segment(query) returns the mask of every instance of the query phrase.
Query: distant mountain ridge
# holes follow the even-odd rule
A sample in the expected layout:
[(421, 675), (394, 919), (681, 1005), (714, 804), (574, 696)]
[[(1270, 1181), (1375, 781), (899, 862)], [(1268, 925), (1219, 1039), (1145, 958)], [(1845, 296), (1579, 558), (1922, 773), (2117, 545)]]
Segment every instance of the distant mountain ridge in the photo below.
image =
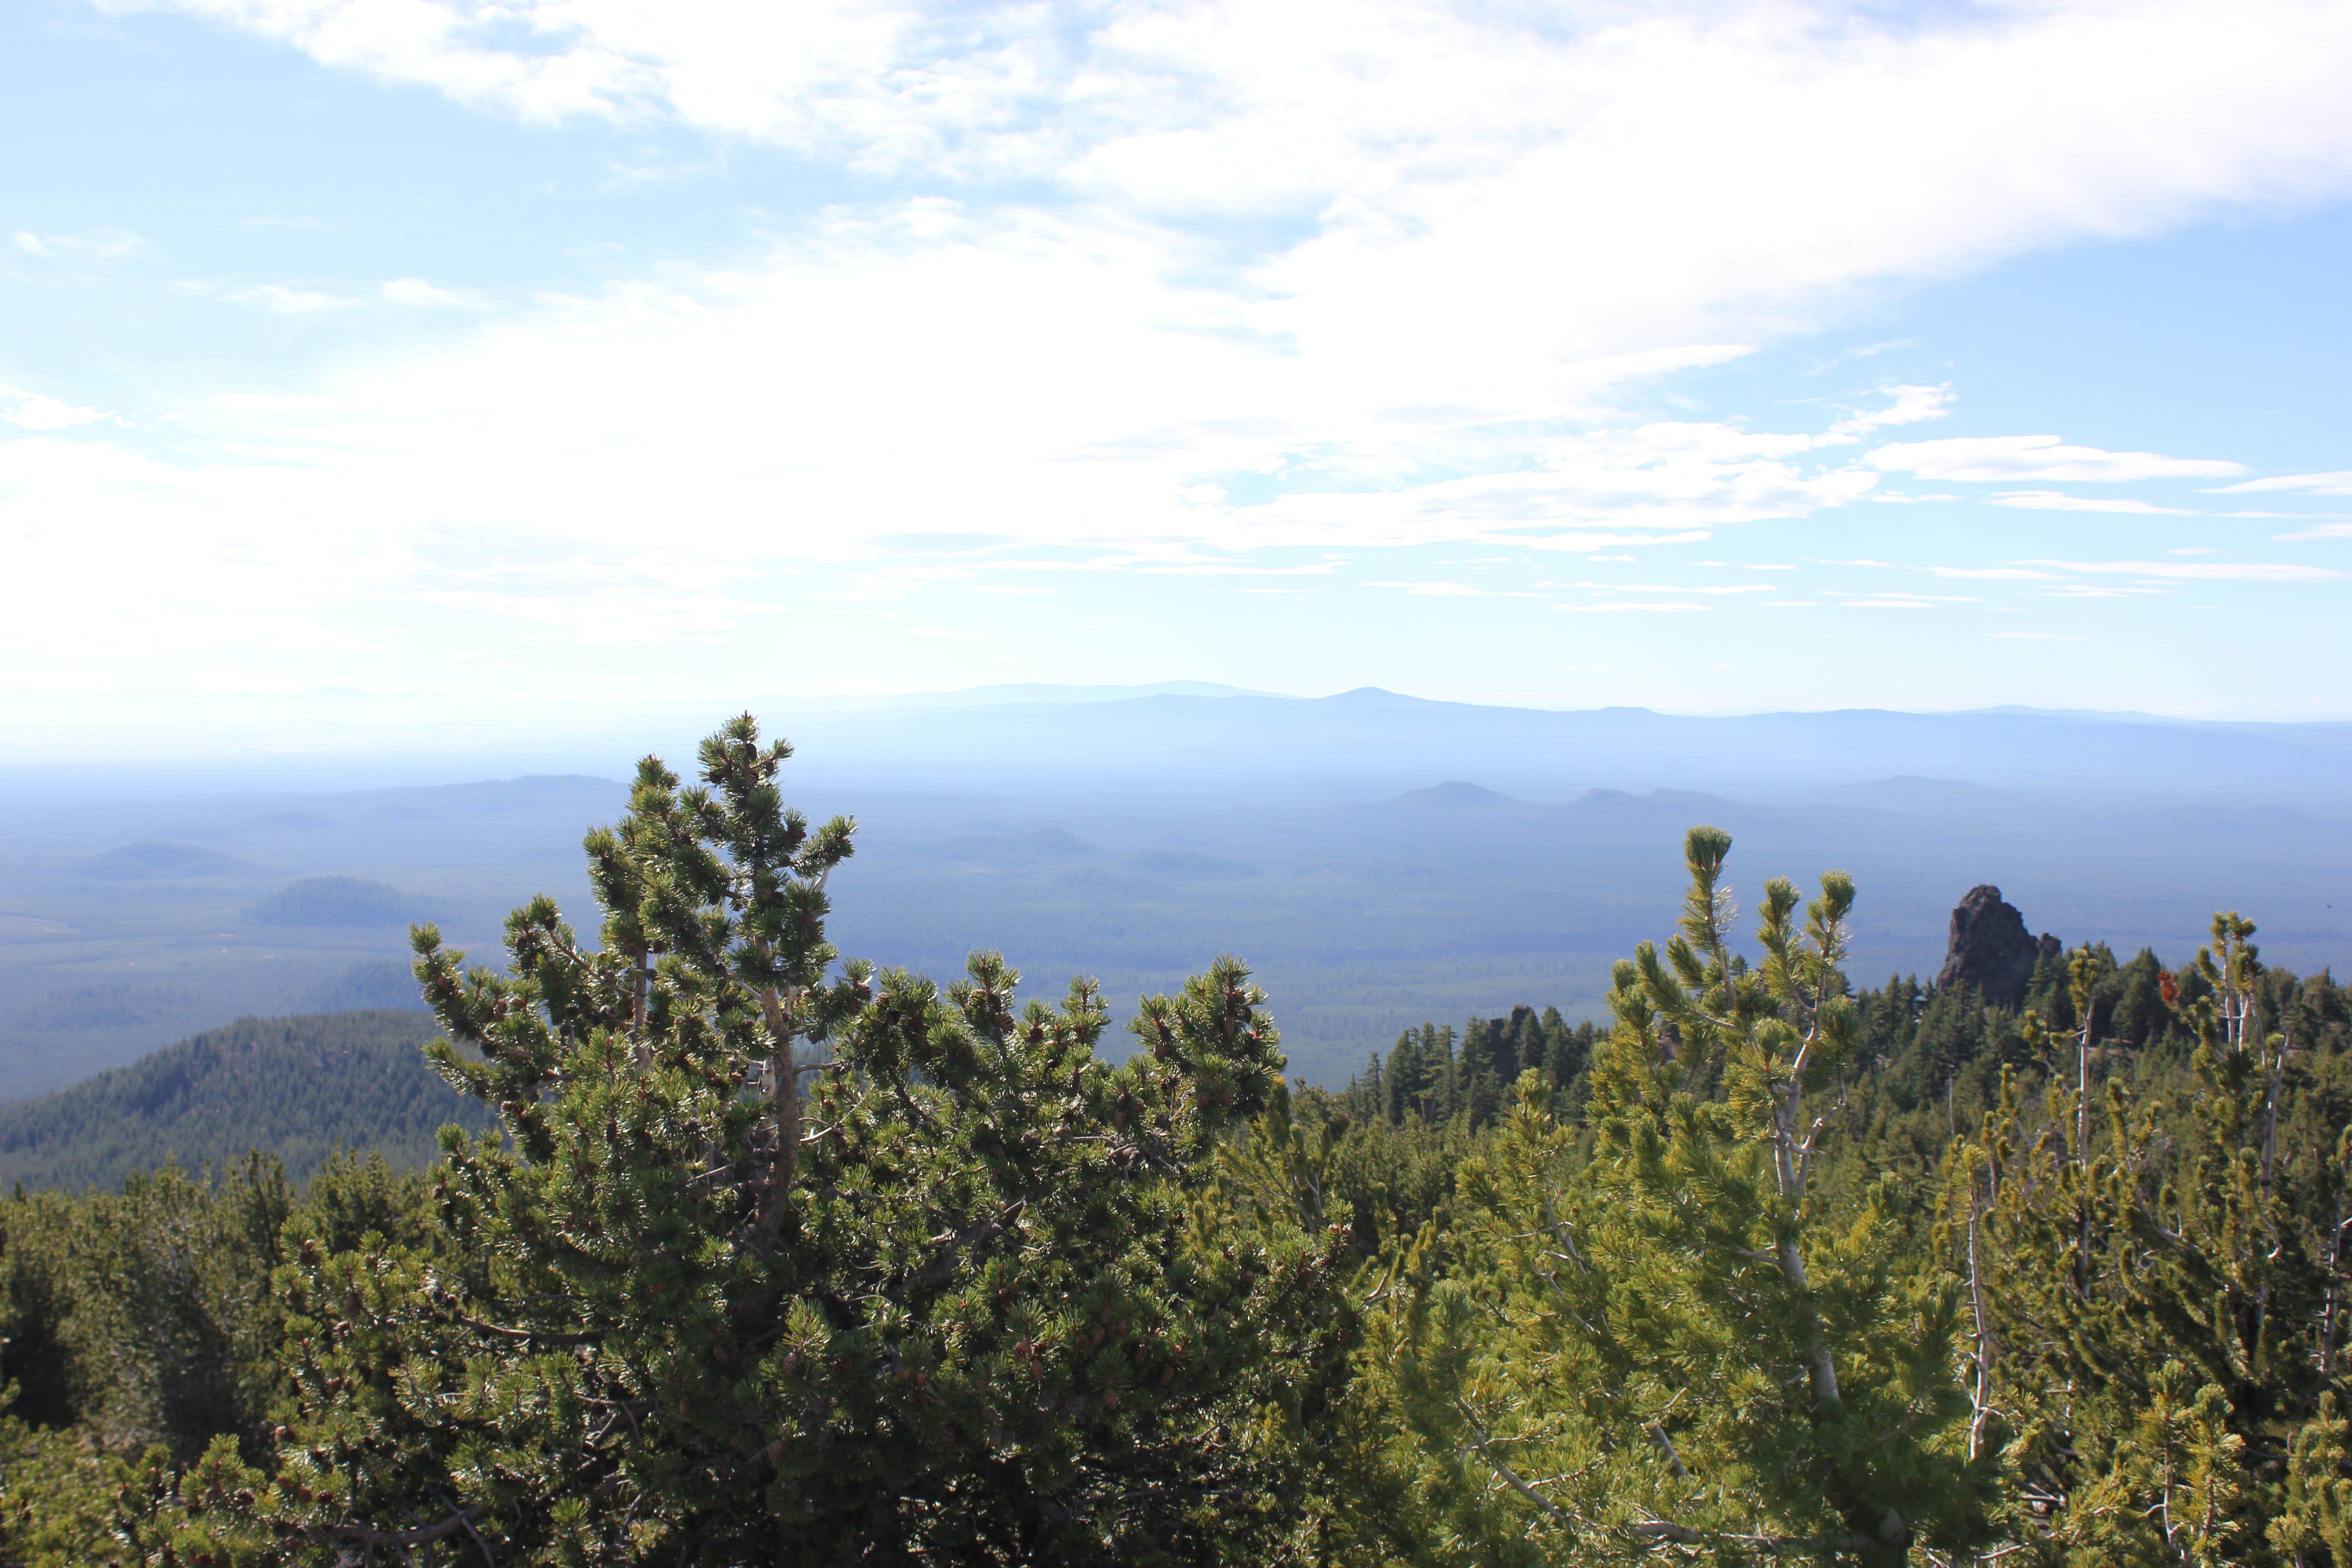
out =
[(1210, 698), (1164, 693), (1100, 700), (1083, 705), (1002, 702), (948, 708), (902, 707), (777, 712), (772, 726), (794, 741), (798, 778), (828, 786), (1067, 790), (1078, 786), (1195, 789), (1273, 784), (1314, 792), (1425, 785), (1433, 772), (1536, 801), (1597, 787), (1641, 793), (1664, 786), (1746, 799), (1907, 776), (2000, 787), (2244, 801), (2335, 799), (2352, 774), (2352, 722), (2215, 721), (2011, 710), (1925, 714), (1868, 709), (1693, 718), (1624, 707), (1549, 710), (1432, 701), (1368, 687), (1315, 700), (1234, 693)]

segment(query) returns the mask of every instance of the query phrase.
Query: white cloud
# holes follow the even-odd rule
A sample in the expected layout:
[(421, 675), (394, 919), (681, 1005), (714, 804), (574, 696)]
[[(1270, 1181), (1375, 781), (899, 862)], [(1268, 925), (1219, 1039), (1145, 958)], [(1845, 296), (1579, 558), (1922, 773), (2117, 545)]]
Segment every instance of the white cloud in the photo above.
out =
[(1101, 569), (1129, 570), (1143, 575), (1248, 576), (1324, 575), (1335, 572), (1343, 562), (1339, 557), (1294, 566), (1272, 566), (1234, 560), (1210, 560), (1183, 557), (1166, 559), (1143, 558), (1108, 558), (1092, 564)]
[(1939, 578), (1981, 580), (2053, 580), (2053, 574), (2028, 568), (2009, 567), (1994, 568), (1960, 568), (1938, 566), (1931, 568), (1933, 574)]
[(2321, 522), (2303, 531), (2273, 536), (2274, 540), (2282, 542), (2296, 542), (2326, 539), (2352, 538), (2352, 522), (2344, 521)]
[(1960, 437), (1885, 446), (1868, 454), (1867, 462), (1884, 471), (1910, 473), (1935, 480), (1996, 483), (2039, 480), (2063, 482), (2116, 482), (2162, 478), (2227, 476), (2243, 472), (2242, 465), (2225, 460), (2177, 458), (2142, 452), (2116, 452), (2064, 444), (2059, 436)]
[(378, 296), (387, 303), (406, 308), (439, 308), (479, 310), (488, 308), (488, 301), (471, 291), (441, 287), (421, 279), (406, 278), (388, 281), (379, 287)]
[(1685, 613), (1706, 611), (1706, 605), (1685, 602), (1662, 603), (1631, 601), (1587, 605), (1564, 605), (1554, 606), (1559, 610), (1580, 613), (1637, 612)]
[(1716, 595), (1776, 592), (1780, 591), (1776, 585), (1761, 584), (1725, 585), (1646, 584), (1619, 584), (1592, 582), (1579, 582), (1573, 585), (1580, 589), (1617, 593), (1680, 595), (1690, 594)]
[[(1393, 242), (1395, 205), (1612, 236), (1585, 265), (1669, 289), (1746, 251), (1759, 278), (1924, 259), (1931, 248), (1979, 257), (2060, 233), (2134, 233), (2203, 201), (2301, 199), (2338, 187), (2347, 147), (2340, 85), (2352, 28), (2338, 6), (2286, 0), (2246, 0), (2225, 14), (2185, 0), (2113, 7), (2088, 0), (1872, 26), (1865, 13), (1748, 4), (1622, 8), (1574, 2), (1538, 15), (1426, 0), (1304, 0), (1280, 8), (1222, 0), (1091, 7), (1063, 4), (955, 6), (943, 0), (821, 0), (786, 9), (751, 3), (655, 6), (583, 0), (100, 0), (111, 9), (165, 7), (207, 15), (365, 76), (429, 86), (462, 101), (541, 121), (589, 115), (631, 125), (661, 121), (803, 150), (864, 169), (948, 166), (966, 180), (1045, 175), (1166, 209), (1333, 210), (1339, 225)], [(1635, 202), (1654, 216), (1648, 235), (1615, 220)]]
[(1893, 401), (1883, 409), (1857, 412), (1833, 425), (1826, 440), (1832, 442), (1859, 441), (1879, 428), (1942, 417), (1949, 413), (1954, 401), (1954, 391), (1948, 384), (1936, 386), (1897, 385), (1885, 389)]
[(123, 230), (105, 228), (80, 234), (41, 234), (18, 230), (12, 238), (18, 250), (40, 258), (96, 261), (119, 259), (143, 254), (148, 247), (141, 237)]
[(1940, 605), (1977, 604), (1981, 602), (1979, 598), (1968, 595), (1925, 595), (1898, 590), (1878, 590), (1864, 594), (1851, 594), (1837, 590), (1822, 590), (1843, 607), (1866, 608), (1931, 608)]
[(961, 566), (886, 566), (874, 571), (857, 574), (850, 587), (811, 593), (801, 596), (812, 600), (866, 601), (896, 601), (938, 583), (970, 577), (971, 570)]
[(1375, 588), (1400, 589), (1410, 595), (1430, 596), (1484, 596), (1483, 591), (1472, 585), (1446, 581), (1384, 581), (1365, 583), (1364, 586)]
[(615, 589), (560, 594), (513, 594), (475, 590), (429, 590), (403, 592), (398, 597), (408, 602), (491, 616), (523, 627), (561, 634), (565, 640), (593, 644), (664, 644), (719, 640), (745, 619), (778, 614), (776, 608), (722, 593), (646, 593), (628, 586)]
[(2124, 498), (2080, 497), (2055, 491), (2006, 491), (1993, 498), (1994, 504), (2015, 509), (2056, 511), (2115, 513), (2119, 514), (2186, 516), (2199, 514), (2180, 509), (2162, 507), (2144, 501)]
[(0, 418), (25, 429), (37, 432), (53, 432), (96, 422), (107, 416), (100, 410), (74, 405), (58, 399), (0, 384), (0, 404), (14, 405), (0, 410)]
[(2256, 582), (2297, 582), (2335, 580), (2346, 574), (2331, 568), (2303, 564), (2197, 562), (2084, 562), (2051, 560), (2032, 562), (2033, 565), (2049, 566), (2076, 573), (2125, 575), (2153, 579), (2207, 580)]
[[(184, 400), (178, 455), (13, 453), (7, 535), (42, 537), (58, 583), (101, 583), (100, 563), (152, 561), (164, 604), (186, 583), (218, 588), (204, 616), (314, 636), (270, 606), (291, 587), (320, 612), (418, 578), (494, 531), (644, 574), (648, 595), (702, 593), (656, 578), (649, 531), (671, 556), (740, 570), (869, 554), (906, 532), (1131, 550), (1122, 569), (1236, 575), (1249, 563), (1151, 564), (1148, 547), (1361, 546), (1477, 538), (1588, 553), (1699, 540), (1729, 526), (1811, 514), (1874, 495), (1883, 472), (1961, 468), (2000, 483), (2240, 474), (2237, 465), (2069, 447), (2053, 437), (1895, 444), (1855, 464), (1835, 445), (1942, 411), (1948, 389), (1892, 385), (1879, 411), (1772, 432), (1726, 420), (1636, 421), (1620, 412), (1624, 388), (1818, 327), (1867, 284), (1951, 274), (2070, 238), (2146, 235), (2221, 210), (2293, 209), (2352, 191), (2352, 11), (2325, 3), (2072, 0), (1877, 23), (1869, 12), (1767, 2), (1630, 7), (1578, 0), (1547, 12), (1428, 0), (1116, 0), (1111, 5), (864, 3), (641, 5), (587, 0), (100, 0), (110, 9), (192, 11), (343, 69), (537, 122), (584, 117), (787, 147), (822, 165), (836, 205), (779, 224), (773, 249), (719, 268), (677, 262), (600, 293), (486, 312), (457, 337), (331, 363), (312, 379)], [(357, 309), (361, 298), (274, 283), (216, 296), (293, 316)], [(67, 592), (0, 639), (69, 628), (88, 605)], [(445, 307), (443, 286), (397, 279), (375, 301)]]
[(2221, 488), (2210, 493), (2240, 493), (2295, 491), (2331, 496), (2352, 495), (2352, 471), (2330, 471), (2297, 475), (2268, 477)]
[(286, 315), (309, 315), (352, 309), (362, 302), (356, 298), (279, 284), (268, 284), (239, 288), (225, 288), (206, 280), (190, 279), (178, 285), (182, 292), (230, 303), (252, 306)]
[(1733, 319), (1784, 330), (1824, 289), (1885, 276), (1932, 276), (2071, 237), (2143, 234), (2224, 205), (2314, 203), (2352, 186), (2352, 116), (2338, 88), (2352, 60), (2352, 17), (2311, 0), (2245, 0), (2224, 18), (2193, 0), (2122, 7), (2090, 0), (1874, 26), (1864, 12), (1753, 0), (1631, 9), (1579, 0), (1536, 14), (1453, 0), (1302, 0), (1275, 8), (1241, 0), (960, 5), (942, 0), (819, 0), (784, 9), (747, 0), (658, 6), (574, 0), (100, 0), (113, 7), (193, 10), (376, 79), (421, 83), (469, 104), (540, 121), (588, 115), (632, 126), (659, 121), (793, 148), (860, 174), (888, 171), (960, 200), (1043, 183), (1118, 233), (1135, 224), (1282, 216), (1313, 226), (1311, 237), (1258, 269), (1246, 325), (1442, 404), (1560, 392), (1565, 361), (1603, 366), (1746, 337), (1696, 329)]

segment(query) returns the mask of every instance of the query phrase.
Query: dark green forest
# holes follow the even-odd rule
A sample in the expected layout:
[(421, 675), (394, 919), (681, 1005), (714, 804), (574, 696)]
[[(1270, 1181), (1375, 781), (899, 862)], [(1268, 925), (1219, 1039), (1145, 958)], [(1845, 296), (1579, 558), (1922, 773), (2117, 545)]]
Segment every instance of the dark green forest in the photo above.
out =
[(453, 1123), (481, 1131), (496, 1122), (490, 1109), (454, 1090), (432, 1071), (420, 1048), (437, 1033), (430, 1013), (377, 1010), (246, 1020), (194, 1037), (55, 1094), (0, 1108), (0, 1184), (76, 1189), (117, 1185), (133, 1171), (222, 1164), (254, 1150), (268, 1151), (294, 1182), (307, 1181), (338, 1148), (370, 1149), (398, 1168), (426, 1163), (437, 1154), (438, 1128)]
[[(415, 934), (434, 1069), (468, 1105), (428, 1165), (346, 1152), (148, 1169), (81, 1194), (19, 1189), (0, 1209), (0, 1558), (10, 1563), (1748, 1563), (2352, 1564), (2352, 1432), (2340, 1364), (2352, 1135), (2352, 996), (2263, 963), (2251, 921), (2221, 914), (2202, 952), (2161, 956), (2045, 942), (2014, 997), (1900, 977), (1856, 990), (1841, 967), (1867, 890), (1837, 871), (1733, 886), (1728, 835), (1693, 828), (1681, 920), (1617, 963), (1604, 1020), (1536, 1010), (1410, 1030), (1340, 1090), (1289, 1082), (1274, 1016), (1236, 957), (1139, 1007), (1122, 1054), (1091, 982), (1030, 1002), (991, 952), (950, 985), (841, 957), (824, 934), (832, 879), (854, 875), (855, 822), (808, 823), (782, 798), (782, 747), (743, 719), (704, 743), (691, 783), (648, 758), (621, 821), (584, 843), (600, 926), (580, 932), (545, 899), (515, 911), (494, 966)], [(54, 1145), (49, 1179), (69, 1185), (104, 1171), (99, 1108), (167, 1091), (124, 1080)]]

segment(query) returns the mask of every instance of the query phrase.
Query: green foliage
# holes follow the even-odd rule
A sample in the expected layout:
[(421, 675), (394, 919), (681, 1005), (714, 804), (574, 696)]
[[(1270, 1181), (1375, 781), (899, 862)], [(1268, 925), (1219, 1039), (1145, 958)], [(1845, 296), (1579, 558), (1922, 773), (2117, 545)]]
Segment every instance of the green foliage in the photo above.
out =
[(1764, 1551), (1901, 1563), (1915, 1541), (1961, 1548), (1980, 1536), (1980, 1478), (1964, 1454), (1968, 1405), (1951, 1373), (1958, 1295), (1944, 1279), (1898, 1265), (1899, 1205), (1891, 1185), (1868, 1193), (1849, 1224), (1827, 1226), (1807, 1188), (1821, 1128), (1807, 1102), (1832, 1083), (1853, 1041), (1852, 1011), (1839, 969), (1853, 884), (1831, 872), (1799, 928), (1793, 886), (1767, 883), (1757, 967), (1729, 952), (1730, 897), (1720, 878), (1728, 836), (1700, 828), (1688, 840), (1691, 885), (1680, 936), (1618, 965), (1613, 1028), (1591, 1065), (1589, 1155), (1531, 1071), (1507, 1126), (1461, 1170), (1458, 1223), (1417, 1248), (1414, 1284), (1389, 1328), (1398, 1405), (1420, 1442), (1416, 1481), (1445, 1561), (1532, 1563), (1670, 1549), (1731, 1563)]
[(1440, 1124), (1465, 1115), (1474, 1131), (1496, 1122), (1522, 1070), (1535, 1071), (1549, 1084), (1579, 1089), (1597, 1037), (1590, 1022), (1570, 1028), (1556, 1008), (1546, 1008), (1539, 1016), (1532, 1007), (1518, 1006), (1504, 1018), (1472, 1018), (1461, 1032), (1429, 1023), (1402, 1034), (1385, 1061), (1376, 1056), (1340, 1094), (1352, 1117), (1402, 1126), (1409, 1121)]
[(2349, 1214), (2344, 1174), (2352, 1132), (2282, 1143), (2280, 1126), (2314, 1125), (2312, 1090), (2328, 1099), (2336, 1056), (2296, 1064), (2291, 1037), (2270, 1023), (2305, 1027), (2305, 1051), (2326, 1037), (2328, 1003), (2264, 981), (2246, 920), (2224, 914), (2191, 971), (2156, 977), (2197, 1042), (2187, 1068), (2159, 1092), (2137, 1092), (2126, 1062), (2100, 1031), (2130, 1009), (2099, 1005), (2113, 961), (2087, 947), (2070, 959), (2065, 1036), (2028, 1022), (2051, 1076), (2035, 1097), (2014, 1070), (1953, 1173), (1951, 1206), (1971, 1239), (1972, 1285), (1982, 1301), (1980, 1426), (2011, 1473), (2009, 1528), (2045, 1559), (2251, 1563), (2317, 1562), (2342, 1542), (2342, 1234)]
[[(418, 933), (419, 975), (457, 1046), (435, 1047), (443, 1072), (500, 1110), (507, 1143), (451, 1139), (436, 1189), (444, 1244), (433, 1250), (375, 1236), (343, 1252), (306, 1233), (279, 1277), (293, 1395), (275, 1456), (248, 1472), (218, 1449), (179, 1491), (183, 1531), (216, 1532), (211, 1550), (297, 1556), (342, 1542), (530, 1562), (939, 1561), (1275, 1562), (1293, 1547), (1318, 1399), (1300, 1366), (1336, 1364), (1324, 1342), (1343, 1332), (1340, 1238), (1255, 1230), (1204, 1218), (1219, 1138), (1277, 1089), (1282, 1058), (1245, 970), (1230, 959), (1139, 1012), (1135, 1055), (1115, 1068), (1095, 1053), (1108, 1015), (1083, 982), (1058, 1009), (1014, 1003), (1015, 975), (988, 953), (953, 987), (835, 962), (823, 933), (827, 876), (850, 854), (851, 823), (811, 828), (779, 798), (783, 746), (761, 746), (747, 719), (705, 744), (699, 788), (647, 762), (624, 822), (586, 844), (606, 921), (593, 951), (541, 900), (509, 921), (508, 974), (464, 971), (429, 929)], [(256, 1499), (223, 1515), (197, 1496)]]
[(129, 1178), (121, 1192), (71, 1199), (55, 1192), (17, 1195), (0, 1205), (0, 1377), (10, 1395), (0, 1424), (0, 1563), (139, 1562), (165, 1537), (177, 1470), (222, 1443), (229, 1455), (268, 1451), (273, 1408), (285, 1395), (282, 1311), (269, 1284), (289, 1230), (338, 1234), (359, 1245), (354, 1221), (420, 1240), (433, 1234), (417, 1174), (394, 1172), (380, 1159), (332, 1158), (298, 1201), (275, 1162), (257, 1154), (215, 1178), (194, 1177), (174, 1166)]
[(104, 1448), (88, 1432), (31, 1424), (11, 1411), (0, 1414), (0, 1560), (14, 1568), (128, 1568), (143, 1555), (118, 1534), (125, 1492), (135, 1498), (154, 1489), (166, 1472), (165, 1456), (157, 1448), (131, 1460)]
[(417, 1047), (434, 1033), (432, 1016), (420, 1011), (381, 1011), (247, 1020), (199, 1036), (55, 1094), (0, 1109), (0, 1184), (81, 1188), (115, 1186), (131, 1171), (156, 1169), (173, 1158), (190, 1165), (234, 1160), (251, 1149), (270, 1150), (295, 1181), (307, 1180), (338, 1146), (372, 1148), (396, 1163), (423, 1164), (436, 1154), (437, 1129), (449, 1122), (486, 1129), (493, 1120), (481, 1107), (452, 1092), (421, 1058)]

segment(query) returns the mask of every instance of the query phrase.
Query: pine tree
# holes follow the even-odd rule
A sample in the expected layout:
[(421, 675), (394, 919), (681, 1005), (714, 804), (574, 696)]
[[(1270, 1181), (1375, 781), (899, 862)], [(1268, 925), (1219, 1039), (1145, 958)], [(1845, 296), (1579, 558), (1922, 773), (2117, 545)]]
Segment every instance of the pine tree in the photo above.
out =
[(1982, 1311), (1975, 1340), (1979, 1431), (2002, 1444), (2010, 1480), (2007, 1526), (2015, 1542), (2042, 1561), (2193, 1563), (2341, 1563), (2347, 1482), (2342, 1404), (2347, 1132), (2282, 1146), (2278, 1135), (2297, 1076), (2276, 990), (2265, 984), (2247, 920), (2217, 915), (2211, 942), (2184, 975), (2158, 974), (2158, 990), (2196, 1034), (2186, 1106), (2133, 1094), (2125, 1057), (2102, 1031), (2136, 1021), (2102, 997), (2128, 995), (2129, 973), (2093, 947), (2071, 956), (2064, 1034), (2032, 1027), (2049, 1075), (2038, 1100), (2017, 1071), (2005, 1074), (1998, 1107), (1954, 1168), (1953, 1211), (1966, 1230), (1972, 1293)]
[(1402, 1270), (1415, 1281), (1389, 1327), (1398, 1402), (1417, 1438), (1419, 1489), (1458, 1563), (1528, 1564), (1668, 1550), (1727, 1563), (1788, 1552), (1874, 1564), (1904, 1563), (1916, 1542), (1964, 1547), (1978, 1536), (1985, 1470), (1964, 1453), (1969, 1405), (1952, 1373), (1959, 1300), (1948, 1280), (1898, 1265), (1899, 1194), (1880, 1183), (1843, 1226), (1830, 1224), (1808, 1188), (1822, 1125), (1813, 1108), (1854, 1038), (1841, 972), (1853, 883), (1831, 872), (1799, 930), (1797, 890), (1782, 879), (1766, 884), (1758, 967), (1729, 951), (1732, 904), (1720, 879), (1729, 836), (1701, 827), (1686, 842), (1691, 883), (1680, 935), (1617, 965), (1612, 1002), (1617, 1023), (1597, 1051), (1589, 1111), (1598, 1140), (1589, 1160), (1532, 1074), (1500, 1136), (1462, 1167), (1456, 1223), (1428, 1234)]
[(747, 716), (705, 742), (697, 787), (647, 760), (623, 822), (587, 839), (604, 940), (588, 946), (542, 898), (509, 920), (507, 973), (466, 969), (429, 927), (417, 934), (418, 973), (450, 1037), (435, 1055), (452, 1082), (499, 1107), (504, 1139), (450, 1134), (436, 1181), (442, 1243), (422, 1247), (374, 1234), (349, 1251), (309, 1235), (279, 1278), (295, 1398), (268, 1463), (247, 1470), (219, 1447), (184, 1479), (175, 1499), (183, 1559), (297, 1561), (338, 1550), (436, 1563), (1273, 1563), (1293, 1549), (1309, 1462), (1296, 1387), (1329, 1321), (1342, 1247), (1198, 1223), (1220, 1131), (1263, 1110), (1281, 1079), (1277, 1039), (1242, 964), (1229, 959), (1139, 1010), (1135, 1054), (1114, 1068), (1095, 1052), (1108, 1017), (1091, 984), (1075, 983), (1061, 1007), (1015, 1004), (1015, 973), (987, 953), (954, 986), (837, 961), (824, 936), (827, 878), (850, 857), (853, 823), (812, 827), (781, 798), (784, 744), (763, 745)]

